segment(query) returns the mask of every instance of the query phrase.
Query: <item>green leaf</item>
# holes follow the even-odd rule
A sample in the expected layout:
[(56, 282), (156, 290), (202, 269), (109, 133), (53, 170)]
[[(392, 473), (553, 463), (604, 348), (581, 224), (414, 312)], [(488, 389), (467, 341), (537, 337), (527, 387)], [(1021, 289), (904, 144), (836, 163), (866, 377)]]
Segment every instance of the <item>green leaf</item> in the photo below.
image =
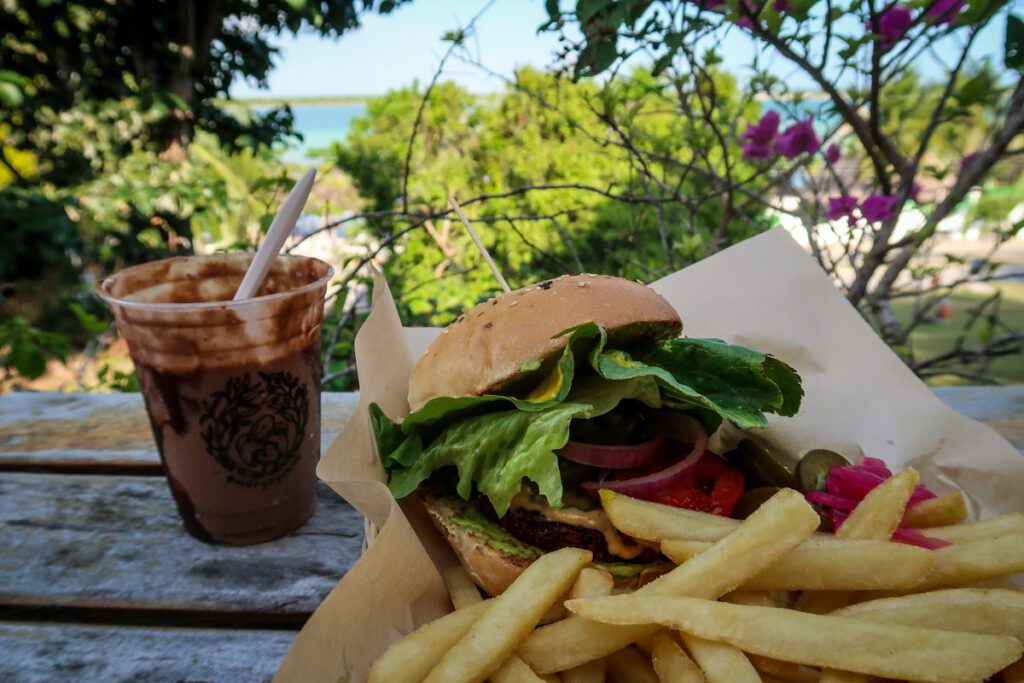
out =
[(618, 57), (617, 45), (614, 32), (610, 38), (601, 38), (589, 41), (584, 49), (580, 51), (575, 73), (577, 78), (584, 76), (594, 76), (600, 74), (613, 64)]
[(982, 102), (988, 98), (996, 89), (988, 70), (981, 70), (960, 87), (953, 95), (954, 99), (963, 107), (967, 107)]
[(20, 88), (13, 83), (0, 81), (0, 102), (6, 107), (14, 108), (20, 106), (24, 100), (24, 96)]
[(674, 52), (669, 52), (660, 56), (652, 65), (651, 72), (653, 76), (660, 76), (671, 64), (674, 56)]
[(615, 5), (611, 0), (578, 0), (576, 7), (576, 15), (579, 22), (583, 25), (598, 14), (603, 12), (609, 5)]
[(641, 362), (618, 350), (602, 354), (598, 372), (610, 379), (651, 375), (659, 382), (666, 403), (702, 410), (708, 422), (707, 413), (727, 419), (741, 429), (766, 427), (765, 412), (792, 415), (798, 410), (803, 393), (798, 375), (791, 367), (769, 356), (738, 345), (730, 345), (718, 340), (680, 338), (667, 341)]
[(1019, 71), (1024, 71), (1024, 20), (1017, 16), (1013, 15), (1007, 15), (1006, 36), (1004, 50), (1004, 63), (1007, 68)]
[[(406, 496), (438, 469), (455, 466), (458, 473), (457, 493), (468, 500), (475, 488), (488, 497), (498, 515), (503, 515), (513, 497), (521, 491), (523, 478), (533, 481), (552, 506), (561, 507), (562, 486), (556, 451), (568, 442), (570, 422), (574, 419), (588, 419), (608, 413), (625, 399), (657, 400), (657, 389), (651, 381), (634, 381), (594, 384), (595, 393), (584, 393), (572, 401), (555, 404), (541, 411), (526, 412), (515, 409), (473, 416), (451, 423), (424, 448), (416, 436), (406, 437), (398, 450), (389, 457), (390, 464), (400, 460), (403, 467), (392, 469), (389, 486), (397, 499)], [(395, 437), (394, 423), (373, 422), (379, 444), (390, 444)]]
[(555, 22), (559, 20), (561, 16), (561, 13), (559, 4), (559, 0), (545, 0), (545, 9), (551, 22)]
[(11, 346), (8, 361), (19, 374), (29, 379), (37, 379), (46, 373), (46, 360), (43, 351), (30, 338), (22, 337), (15, 340)]
[(109, 327), (108, 323), (98, 319), (95, 315), (87, 312), (81, 305), (76, 302), (70, 302), (69, 307), (89, 336), (95, 337), (105, 333)]

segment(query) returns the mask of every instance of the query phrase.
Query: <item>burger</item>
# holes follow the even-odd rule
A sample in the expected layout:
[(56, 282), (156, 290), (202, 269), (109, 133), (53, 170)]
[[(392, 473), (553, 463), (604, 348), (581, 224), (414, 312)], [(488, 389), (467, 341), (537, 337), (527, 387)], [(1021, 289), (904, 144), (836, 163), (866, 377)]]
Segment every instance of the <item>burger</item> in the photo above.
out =
[(476, 583), (491, 595), (499, 594), (540, 554), (568, 546), (590, 549), (621, 586), (638, 586), (671, 568), (656, 546), (616, 531), (600, 507), (600, 489), (706, 512), (730, 515), (744, 490), (743, 472), (708, 450), (708, 439), (726, 420), (741, 429), (766, 427), (766, 414), (793, 415), (804, 395), (797, 372), (775, 357), (718, 340), (686, 338), (679, 315), (663, 297), (641, 283), (614, 277), (584, 274), (556, 278), (501, 295), (464, 312), (430, 345), (411, 373), (408, 399), (411, 411), (399, 423), (371, 404), (370, 412), (379, 455), (395, 497), (420, 496), (431, 518)]

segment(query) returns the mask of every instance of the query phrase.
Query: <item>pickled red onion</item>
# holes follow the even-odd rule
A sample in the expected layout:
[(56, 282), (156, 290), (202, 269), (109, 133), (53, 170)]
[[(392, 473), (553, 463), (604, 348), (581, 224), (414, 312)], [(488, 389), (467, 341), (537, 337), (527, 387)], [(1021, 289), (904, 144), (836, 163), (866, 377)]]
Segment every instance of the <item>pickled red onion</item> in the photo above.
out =
[[(850, 514), (869, 492), (893, 475), (881, 460), (865, 457), (861, 465), (832, 467), (826, 481), (826, 491), (807, 492), (804, 497), (810, 502), (825, 508), (825, 512), (832, 521), (833, 530), (838, 530)], [(934, 550), (950, 545), (950, 543), (927, 536), (918, 530), (906, 527), (898, 527), (890, 539), (902, 543)], [(918, 484), (907, 503), (908, 509), (923, 500), (937, 496), (925, 486)]]

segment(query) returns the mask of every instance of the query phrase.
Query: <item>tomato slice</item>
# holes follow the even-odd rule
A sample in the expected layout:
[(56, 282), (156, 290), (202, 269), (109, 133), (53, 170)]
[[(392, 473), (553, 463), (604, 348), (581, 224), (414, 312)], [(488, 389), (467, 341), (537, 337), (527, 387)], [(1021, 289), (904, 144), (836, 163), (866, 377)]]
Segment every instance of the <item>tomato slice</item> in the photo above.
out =
[(745, 489), (744, 475), (738, 468), (732, 467), (716, 456), (708, 454), (694, 468), (693, 472), (676, 483), (652, 496), (650, 500), (682, 508), (730, 517)]
[(726, 466), (714, 485), (711, 495), (712, 501), (716, 509), (714, 513), (724, 516), (731, 516), (738, 502), (745, 491), (745, 481), (742, 471), (734, 467)]

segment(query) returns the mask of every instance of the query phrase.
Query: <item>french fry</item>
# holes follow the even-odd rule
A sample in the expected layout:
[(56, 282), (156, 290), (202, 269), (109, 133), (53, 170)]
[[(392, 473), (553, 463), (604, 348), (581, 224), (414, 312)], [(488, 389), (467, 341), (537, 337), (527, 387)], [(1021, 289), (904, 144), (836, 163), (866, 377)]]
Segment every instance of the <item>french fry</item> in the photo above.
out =
[(546, 674), (538, 677), (545, 683), (562, 683), (562, 678), (557, 674)]
[(463, 568), (459, 566), (447, 570), (443, 575), (454, 609), (459, 610), (482, 601), (478, 588)]
[(587, 567), (582, 570), (570, 591), (570, 599), (589, 597), (596, 597), (610, 595), (614, 586), (614, 581), (611, 575), (604, 568)]
[(496, 671), (505, 662), (552, 604), (569, 589), (582, 568), (592, 560), (592, 554), (588, 551), (571, 548), (565, 548), (542, 556), (533, 562), (504, 593), (486, 604), (490, 606), (465, 636), (447, 651), (425, 679), (423, 683), (467, 683), (480, 681)]
[(419, 683), (441, 659), (443, 655), (463, 637), (490, 606), (493, 600), (488, 600), (453, 612), (421, 627), (390, 646), (373, 664), (368, 674), (367, 683)]
[(919, 480), (919, 474), (911, 468), (891, 477), (868, 493), (855, 508), (835, 533), (837, 539), (886, 540), (890, 538), (903, 519), (908, 502)]
[(606, 662), (605, 658), (600, 658), (565, 671), (561, 672), (561, 678), (563, 683), (605, 683), (606, 677)]
[(904, 680), (935, 682), (955, 680), (967, 681), (987, 678), (1017, 660), (1024, 649), (1018, 640), (1009, 636), (993, 636), (878, 623), (853, 618), (815, 615), (785, 609), (743, 606), (693, 598), (637, 595), (603, 597), (568, 601), (567, 608), (574, 613), (596, 621), (615, 624), (659, 624), (710, 640), (725, 642), (746, 652), (808, 665)]
[(667, 630), (662, 629), (662, 630), (652, 632), (637, 640), (634, 644), (636, 648), (649, 657), (653, 656), (653, 650), (655, 639), (667, 633)]
[(739, 526), (740, 521), (724, 517), (641, 500), (607, 490), (600, 490), (602, 506), (616, 529), (635, 538), (651, 541), (661, 541), (667, 539), (678, 539), (701, 540), (713, 542), (719, 540)]
[[(861, 540), (888, 540), (901, 523), (911, 496), (919, 481), (919, 475), (914, 469), (908, 469), (891, 477), (871, 491), (860, 501), (846, 520), (835, 532), (836, 539)], [(841, 589), (821, 598), (808, 598), (809, 606), (815, 611), (826, 609), (830, 611), (844, 606), (852, 600), (852, 595)], [(825, 670), (822, 676), (831, 676), (832, 672)]]
[(756, 670), (761, 674), (766, 674), (786, 680), (789, 680), (798, 675), (800, 669), (800, 665), (796, 663), (783, 661), (759, 655), (748, 654), (748, 658)]
[[(760, 674), (773, 674), (785, 680), (792, 680), (800, 677), (799, 665), (793, 663), (757, 656), (749, 656), (750, 662)], [(765, 591), (734, 591), (720, 598), (722, 601), (734, 604), (767, 607), (777, 607), (776, 603), (771, 594)], [(816, 675), (813, 683), (817, 683)]]
[(820, 679), (823, 673), (814, 668), (798, 665), (795, 670), (787, 671), (785, 675), (772, 675), (759, 671), (765, 683), (820, 683)]
[(964, 496), (960, 491), (952, 493), (919, 502), (907, 509), (902, 522), (902, 526), (922, 528), (940, 527), (959, 524), (967, 518), (967, 508)]
[(607, 683), (659, 683), (658, 677), (653, 668), (649, 659), (642, 653), (634, 647), (627, 647), (610, 654), (607, 658)]
[(722, 596), (721, 600), (727, 602), (734, 604), (756, 606), (773, 607), (777, 606), (770, 593), (765, 591), (747, 591), (740, 589)]
[(808, 591), (801, 594), (794, 605), (795, 610), (815, 614), (827, 614), (844, 607), (850, 603), (851, 595), (849, 591), (842, 590), (838, 591)]
[[(799, 675), (799, 665), (763, 657), (753, 656), (748, 657), (751, 663), (760, 674), (775, 674), (786, 680), (791, 680)], [(767, 607), (777, 607), (776, 603), (771, 594), (765, 591), (750, 591), (736, 590), (724, 596), (720, 600), (734, 604)]]
[[(614, 585), (614, 580), (606, 570), (590, 567), (582, 570), (570, 592), (570, 598), (595, 597), (610, 595)], [(599, 658), (562, 672), (563, 683), (605, 683), (607, 661), (603, 658)]]
[(762, 683), (759, 675), (745, 654), (737, 648), (722, 642), (717, 642), (682, 633), (680, 636), (690, 654), (702, 670), (708, 683)]
[[(930, 550), (887, 541), (853, 540), (817, 541), (812, 539), (803, 543), (786, 556), (743, 584), (742, 589), (755, 591), (776, 590), (865, 590), (903, 588), (912, 586), (923, 577), (932, 565), (933, 557)], [(697, 541), (665, 541), (661, 547), (663, 553), (676, 563), (681, 563), (707, 549), (711, 544)]]
[(516, 655), (511, 655), (498, 670), (491, 674), (488, 680), (492, 683), (544, 683), (544, 680), (536, 674)]
[(699, 666), (689, 657), (679, 644), (668, 635), (658, 635), (654, 642), (652, 654), (652, 663), (661, 683), (706, 683), (705, 677)]
[(819, 683), (869, 683), (868, 677), (863, 674), (832, 670), (826, 670), (822, 672)]
[(1024, 533), (996, 538), (991, 538), (949, 546), (933, 551), (934, 563), (928, 574), (919, 582), (912, 587), (912, 592), (920, 592), (942, 588), (959, 586), (973, 582), (998, 578), (1024, 571)]
[(884, 623), (995, 635), (1010, 635), (1024, 642), (1024, 592), (1015, 590), (963, 588), (942, 590), (859, 603), (837, 611), (832, 616), (844, 616)]
[[(634, 594), (656, 596), (687, 595), (714, 598), (732, 590), (776, 561), (809, 537), (819, 524), (819, 517), (798, 492), (785, 488), (771, 498), (733, 532), (703, 553), (640, 589)], [(526, 638), (519, 651), (520, 656), (538, 673), (561, 671), (609, 654), (655, 631), (658, 627), (638, 626), (618, 627), (593, 623), (577, 617), (569, 618), (540, 628)]]
[(929, 528), (926, 535), (955, 544), (1024, 533), (1024, 514), (1016, 513), (998, 516), (979, 522), (942, 527)]
[[(447, 570), (443, 576), (452, 602), (455, 610), (463, 609), (479, 603), (483, 600), (477, 587), (460, 565)], [(513, 655), (488, 679), (494, 683), (542, 683), (543, 679), (534, 674), (524, 662), (517, 655)]]

